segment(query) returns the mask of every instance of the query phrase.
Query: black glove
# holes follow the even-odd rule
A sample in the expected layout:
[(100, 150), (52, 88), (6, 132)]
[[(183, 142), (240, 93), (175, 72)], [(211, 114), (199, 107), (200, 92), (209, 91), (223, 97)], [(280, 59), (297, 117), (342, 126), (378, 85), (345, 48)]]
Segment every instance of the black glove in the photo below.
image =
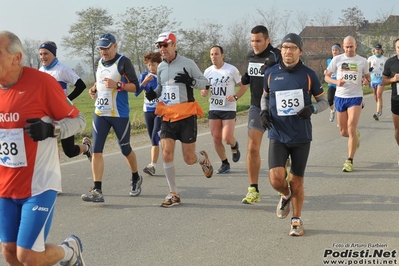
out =
[(304, 107), (297, 113), (297, 116), (302, 119), (306, 119), (310, 118), (310, 117), (313, 113), (313, 107), (312, 105), (308, 105)]
[(262, 110), (260, 114), (262, 125), (262, 126), (265, 130), (269, 130), (271, 127), (271, 118), (270, 114), (268, 110)]
[(374, 68), (372, 67), (370, 67), (369, 70), (369, 72), (372, 72)]
[(186, 69), (184, 67), (183, 69), (184, 73), (177, 73), (177, 74), (174, 79), (176, 83), (183, 83), (190, 87), (193, 86), (194, 80), (188, 73)]
[(241, 76), (241, 81), (242, 85), (248, 85), (250, 82), (250, 78), (247, 72), (245, 74)]
[(156, 93), (152, 88), (151, 86), (150, 89), (145, 95), (146, 98), (150, 101), (154, 100), (154, 99), (158, 98)]
[(35, 142), (44, 140), (49, 137), (54, 137), (54, 127), (51, 123), (47, 123), (43, 121), (39, 118), (29, 118), (31, 119), (26, 119), (26, 122), (30, 124), (24, 126), (24, 129), (27, 133)]
[(269, 66), (265, 65), (262, 65), (260, 69), (260, 74), (264, 75), (264, 74), (266, 70)]

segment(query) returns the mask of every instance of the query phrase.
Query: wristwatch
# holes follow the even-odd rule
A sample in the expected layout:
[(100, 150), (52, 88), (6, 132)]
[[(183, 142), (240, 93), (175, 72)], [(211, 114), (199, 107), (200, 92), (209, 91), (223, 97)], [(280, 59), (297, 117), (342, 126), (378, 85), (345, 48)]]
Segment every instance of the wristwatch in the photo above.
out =
[(238, 100), (238, 96), (236, 95), (232, 96), (234, 97), (237, 102)]
[(54, 127), (54, 131), (53, 136), (54, 138), (58, 138), (60, 134), (60, 126), (58, 122), (54, 121), (52, 124)]
[(125, 83), (120, 81), (118, 82), (117, 83), (117, 90), (119, 91), (123, 91), (125, 86)]

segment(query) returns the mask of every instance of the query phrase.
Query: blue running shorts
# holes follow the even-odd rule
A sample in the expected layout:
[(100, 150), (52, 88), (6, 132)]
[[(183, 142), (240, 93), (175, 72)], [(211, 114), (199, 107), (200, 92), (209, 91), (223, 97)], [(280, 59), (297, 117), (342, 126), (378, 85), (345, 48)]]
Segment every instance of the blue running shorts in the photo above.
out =
[(43, 252), (45, 249), (45, 242), (51, 226), (57, 194), (57, 191), (52, 190), (48, 190), (36, 196), (23, 199), (0, 198), (0, 238), (3, 243), (11, 243), (16, 242), (17, 246), (20, 247), (38, 252)]

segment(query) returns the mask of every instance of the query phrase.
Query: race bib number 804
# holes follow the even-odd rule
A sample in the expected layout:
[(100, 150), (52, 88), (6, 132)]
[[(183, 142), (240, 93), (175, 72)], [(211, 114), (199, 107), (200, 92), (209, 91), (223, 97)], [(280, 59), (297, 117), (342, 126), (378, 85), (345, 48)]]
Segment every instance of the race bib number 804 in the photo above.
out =
[(261, 68), (263, 64), (259, 63), (256, 63), (250, 62), (248, 66), (248, 68), (247, 72), (249, 76), (254, 76), (263, 77), (263, 74), (261, 74)]

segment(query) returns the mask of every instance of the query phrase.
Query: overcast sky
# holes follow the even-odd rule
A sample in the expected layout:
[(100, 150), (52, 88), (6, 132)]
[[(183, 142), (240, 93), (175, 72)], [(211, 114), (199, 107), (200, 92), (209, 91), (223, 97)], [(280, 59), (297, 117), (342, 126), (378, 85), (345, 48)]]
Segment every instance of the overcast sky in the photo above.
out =
[[(341, 14), (341, 10), (356, 6), (362, 11), (365, 18), (371, 21), (379, 17), (378, 14), (387, 13), (399, 15), (399, 1), (391, 0), (381, 0), (377, 1), (365, 0), (335, 0), (331, 1), (299, 0), (282, 0), (278, 1), (270, 0), (259, 1), (217, 0), (201, 0), (197, 1), (185, 0), (173, 0), (163, 1), (159, 0), (141, 1), (103, 0), (69, 0), (65, 1), (53, 0), (0, 0), (1, 11), (0, 30), (8, 30), (18, 35), (21, 40), (28, 38), (39, 40), (51, 40), (59, 44), (63, 36), (68, 35), (69, 27), (77, 20), (76, 11), (81, 11), (90, 7), (100, 7), (108, 10), (113, 15), (124, 13), (127, 8), (133, 7), (138, 8), (149, 2), (148, 6), (166, 6), (173, 9), (171, 17), (177, 21), (182, 22), (181, 27), (186, 29), (195, 28), (204, 21), (226, 25), (246, 17), (251, 18), (250, 14), (255, 14), (255, 18), (260, 18), (256, 11), (257, 9), (264, 10), (268, 8), (273, 8), (281, 11), (301, 9), (309, 11), (309, 18), (319, 10), (328, 9), (332, 11), (333, 23), (337, 24)], [(62, 45), (58, 50), (58, 57), (63, 60)], [(115, 21), (121, 18), (115, 17)]]

